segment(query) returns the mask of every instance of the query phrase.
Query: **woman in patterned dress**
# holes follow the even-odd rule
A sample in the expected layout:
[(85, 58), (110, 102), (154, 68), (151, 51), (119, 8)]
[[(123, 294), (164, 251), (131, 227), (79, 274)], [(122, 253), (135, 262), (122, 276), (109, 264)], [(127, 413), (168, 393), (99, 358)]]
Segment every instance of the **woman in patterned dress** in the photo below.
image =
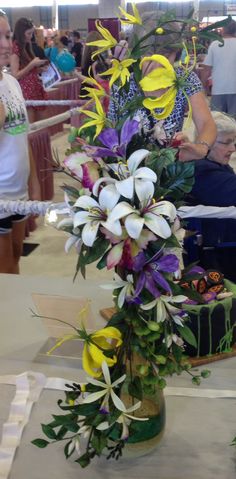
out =
[[(19, 81), (23, 95), (26, 100), (43, 100), (47, 98), (46, 92), (44, 91), (42, 83), (39, 76), (40, 70), (47, 62), (47, 61), (34, 56), (31, 44), (31, 40), (34, 30), (34, 26), (31, 20), (22, 17), (16, 22), (13, 37), (13, 53), (11, 56), (11, 74)], [(28, 114), (30, 123), (44, 118), (44, 107), (28, 107)]]
[[(138, 108), (135, 113), (135, 117), (139, 122), (141, 131), (145, 134), (151, 135), (155, 138), (155, 134), (164, 136), (168, 139), (176, 139), (179, 143), (179, 161), (188, 161), (200, 159), (206, 156), (216, 137), (216, 128), (206, 101), (203, 91), (203, 87), (197, 75), (193, 72), (191, 72), (185, 82), (185, 92), (181, 89), (177, 92), (174, 108), (170, 115), (163, 121), (159, 121), (144, 107)], [(158, 44), (157, 41), (157, 35), (152, 36), (147, 39), (145, 47), (145, 56), (150, 56), (158, 53), (166, 57), (175, 68), (176, 75), (179, 79), (185, 75), (185, 70), (181, 67), (175, 67), (175, 62), (180, 59), (182, 50), (179, 48), (180, 36), (178, 21), (171, 27), (176, 30), (170, 34), (163, 34), (158, 37)], [(118, 113), (127, 102), (146, 93), (141, 91), (140, 87), (136, 82), (133, 74), (131, 74), (129, 84), (129, 89), (122, 95), (117, 86), (113, 86), (113, 90), (109, 108), (109, 118), (112, 120), (118, 120)], [(157, 21), (162, 12), (147, 12), (142, 15), (142, 21), (143, 28), (134, 27), (133, 35), (134, 41), (148, 33), (156, 27)], [(197, 132), (197, 137), (194, 143), (189, 141), (186, 135), (181, 133), (183, 126), (185, 113), (188, 106), (188, 101), (186, 97), (188, 97), (192, 110), (192, 116)], [(158, 67), (156, 62), (147, 61), (143, 63), (142, 74), (142, 78)], [(159, 97), (166, 91), (158, 89), (158, 84), (157, 89), (146, 96)], [(130, 42), (132, 47), (132, 36)]]

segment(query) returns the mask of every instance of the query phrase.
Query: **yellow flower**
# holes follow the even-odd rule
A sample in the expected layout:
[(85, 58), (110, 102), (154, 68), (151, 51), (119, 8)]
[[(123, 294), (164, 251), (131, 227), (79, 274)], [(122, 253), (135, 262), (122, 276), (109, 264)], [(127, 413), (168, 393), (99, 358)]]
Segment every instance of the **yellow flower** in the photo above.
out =
[(118, 347), (122, 344), (121, 332), (117, 328), (113, 327), (107, 327), (92, 333), (86, 341), (84, 346), (82, 359), (83, 363), (83, 368), (87, 373), (93, 377), (99, 377), (101, 374), (101, 367), (103, 362), (105, 361), (109, 367), (113, 366), (117, 360), (116, 354), (111, 357), (106, 356), (103, 351), (108, 351)]
[[(147, 108), (153, 112), (154, 116), (158, 119), (164, 119), (168, 117), (172, 111), (174, 107), (176, 95), (178, 90), (177, 85), (178, 80), (175, 71), (173, 67), (167, 59), (167, 58), (161, 55), (153, 55), (150, 57), (144, 57), (140, 64), (141, 68), (145, 61), (152, 62), (152, 61), (157, 62), (160, 66), (153, 70), (149, 73), (140, 81), (140, 85), (143, 90), (150, 92), (165, 89), (169, 89), (159, 97), (151, 98), (147, 98), (143, 101), (143, 105)], [(155, 113), (152, 111), (158, 108), (162, 109), (161, 113)]]
[(103, 38), (102, 40), (98, 40), (91, 42), (85, 44), (89, 46), (95, 46), (99, 48), (92, 54), (92, 59), (94, 58), (101, 53), (112, 48), (116, 46), (117, 42), (117, 41), (106, 28), (102, 26), (101, 22), (98, 20), (96, 20), (96, 27), (99, 32)]
[(162, 27), (158, 27), (156, 30), (156, 33), (160, 35), (162, 35), (164, 33), (164, 29)]
[(102, 97), (106, 95), (105, 89), (104, 89), (102, 85), (93, 78), (90, 74), (91, 67), (90, 66), (89, 72), (89, 76), (84, 79), (86, 80), (83, 80), (82, 84), (88, 84), (92, 86), (90, 87), (84, 86), (83, 89), (87, 91), (87, 94), (83, 95), (80, 96), (82, 97), (90, 97), (94, 99), (95, 101), (95, 96), (98, 97)]
[(105, 72), (100, 74), (103, 75), (112, 75), (110, 80), (109, 82), (110, 88), (114, 82), (120, 77), (122, 86), (124, 86), (127, 80), (130, 76), (130, 73), (128, 69), (129, 66), (136, 62), (136, 60), (131, 59), (127, 59), (120, 61), (116, 60), (118, 59), (113, 59), (112, 62), (112, 67)]
[(192, 26), (190, 30), (192, 32), (196, 32), (197, 28), (194, 26)]
[(142, 20), (139, 14), (139, 12), (134, 2), (132, 5), (133, 15), (127, 13), (123, 8), (119, 7), (119, 9), (124, 17), (127, 19), (125, 20), (120, 19), (122, 24), (137, 24), (142, 25)]
[(81, 113), (83, 113), (89, 117), (93, 119), (92, 120), (87, 122), (83, 125), (81, 127), (79, 131), (79, 132), (83, 129), (87, 128), (91, 126), (96, 126), (96, 132), (94, 136), (95, 139), (98, 135), (99, 135), (103, 128), (105, 124), (106, 120), (106, 115), (104, 111), (101, 103), (96, 95), (94, 93), (94, 99), (96, 106), (96, 112), (95, 112), (91, 110), (85, 110), (81, 109)]

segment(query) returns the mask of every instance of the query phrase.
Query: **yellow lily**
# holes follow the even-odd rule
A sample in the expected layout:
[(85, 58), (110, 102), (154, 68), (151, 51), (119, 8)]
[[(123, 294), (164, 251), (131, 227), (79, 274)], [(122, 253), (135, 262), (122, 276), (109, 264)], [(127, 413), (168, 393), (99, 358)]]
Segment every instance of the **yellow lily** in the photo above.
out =
[[(153, 115), (159, 120), (167, 118), (173, 110), (178, 89), (178, 81), (175, 70), (166, 57), (159, 55), (153, 55), (149, 57), (144, 57), (140, 63), (141, 68), (144, 62), (155, 62), (163, 66), (159, 66), (146, 75), (140, 82), (140, 85), (143, 90), (150, 92), (158, 90), (167, 89), (160, 97), (147, 98), (143, 101), (143, 105), (150, 110), (151, 110)], [(160, 109), (163, 110), (159, 113), (154, 112), (155, 109)]]
[(119, 78), (121, 79), (121, 83), (123, 87), (130, 76), (130, 72), (128, 69), (132, 64), (136, 62), (136, 60), (130, 59), (125, 59), (121, 61), (116, 60), (118, 59), (113, 59), (112, 62), (112, 67), (105, 72), (100, 74), (101, 76), (104, 75), (112, 75), (110, 80), (109, 82), (110, 88), (114, 82)]
[(91, 55), (93, 60), (96, 56), (105, 51), (116, 46), (117, 42), (117, 41), (106, 28), (102, 26), (101, 22), (97, 19), (95, 23), (97, 29), (103, 38), (102, 40), (98, 40), (91, 42), (85, 44), (89, 46), (95, 46), (99, 48)]
[(112, 350), (118, 347), (122, 344), (121, 332), (117, 328), (113, 327), (107, 327), (92, 333), (86, 341), (84, 346), (82, 358), (83, 364), (83, 368), (90, 376), (95, 377), (100, 377), (102, 370), (101, 372), (102, 363), (105, 361), (109, 367), (113, 366), (116, 362), (117, 358), (115, 354), (111, 357), (106, 356), (103, 351), (107, 351)]
[(94, 100), (96, 105), (96, 109), (97, 113), (91, 110), (85, 110), (81, 109), (81, 113), (83, 113), (89, 117), (93, 119), (92, 120), (87, 122), (83, 125), (80, 128), (79, 132), (80, 134), (81, 130), (87, 128), (91, 126), (96, 126), (96, 132), (94, 136), (95, 139), (98, 135), (99, 135), (103, 128), (105, 124), (106, 120), (106, 115), (104, 111), (101, 103), (97, 96), (94, 93)]
[(121, 14), (127, 19), (125, 20), (120, 19), (122, 24), (137, 24), (142, 25), (142, 20), (140, 16), (139, 12), (134, 2), (132, 5), (133, 15), (127, 13), (123, 8), (119, 7)]
[(94, 99), (95, 101), (95, 96), (100, 97), (102, 97), (106, 95), (105, 89), (103, 87), (100, 83), (93, 78), (90, 74), (91, 67), (90, 66), (89, 72), (89, 76), (84, 79), (82, 83), (83, 84), (88, 84), (92, 87), (86, 86), (82, 88), (87, 91), (87, 94), (85, 95), (81, 95), (81, 97), (88, 97), (88, 96)]

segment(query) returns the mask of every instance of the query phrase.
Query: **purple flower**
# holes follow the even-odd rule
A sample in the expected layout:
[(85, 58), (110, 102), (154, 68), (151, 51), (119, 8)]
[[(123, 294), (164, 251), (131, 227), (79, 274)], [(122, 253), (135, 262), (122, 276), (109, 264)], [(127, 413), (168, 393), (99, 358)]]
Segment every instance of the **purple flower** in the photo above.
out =
[(179, 266), (179, 261), (177, 257), (173, 254), (164, 255), (160, 256), (161, 254), (160, 252), (148, 260), (143, 252), (140, 252), (134, 259), (134, 263), (133, 270), (138, 273), (140, 273), (137, 282), (134, 297), (138, 297), (145, 287), (155, 298), (160, 296), (161, 292), (159, 291), (158, 287), (160, 287), (170, 294), (172, 293), (171, 289), (169, 284), (165, 278), (162, 273), (173, 273), (178, 270)]
[(139, 123), (135, 120), (127, 119), (123, 125), (120, 134), (120, 138), (117, 130), (112, 128), (105, 129), (97, 138), (105, 145), (105, 148), (101, 147), (97, 147), (95, 153), (97, 157), (108, 157), (106, 156), (115, 157), (119, 156), (123, 158), (126, 153), (126, 148), (135, 133), (137, 133), (139, 128)]

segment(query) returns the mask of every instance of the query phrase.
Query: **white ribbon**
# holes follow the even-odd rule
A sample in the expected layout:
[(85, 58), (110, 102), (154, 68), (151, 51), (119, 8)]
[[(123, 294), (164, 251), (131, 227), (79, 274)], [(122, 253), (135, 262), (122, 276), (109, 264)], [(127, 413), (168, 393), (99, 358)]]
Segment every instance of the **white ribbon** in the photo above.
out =
[(17, 447), (19, 446), (21, 438), (25, 425), (28, 423), (33, 403), (38, 401), (40, 395), (46, 383), (46, 378), (42, 373), (26, 372), (18, 376), (7, 376), (0, 378), (0, 383), (11, 384), (16, 384), (16, 394), (10, 406), (10, 411), (8, 419), (3, 426), (2, 437), (0, 445), (0, 479), (7, 479), (9, 475)]
[[(37, 402), (43, 389), (62, 390), (68, 390), (64, 383), (70, 385), (74, 382), (63, 378), (53, 377), (46, 378), (44, 374), (29, 371), (17, 376), (11, 375), (0, 376), (0, 384), (12, 385), (16, 385), (16, 394), (10, 406), (10, 412), (7, 422), (3, 425), (2, 440), (0, 444), (0, 479), (7, 479), (10, 473), (16, 450), (20, 443), (21, 437), (25, 426), (28, 422), (33, 404)], [(200, 389), (194, 388), (172, 387), (167, 387), (165, 390), (165, 396), (179, 396), (205, 398), (236, 398), (236, 390)], [(79, 383), (80, 385), (85, 383)]]

